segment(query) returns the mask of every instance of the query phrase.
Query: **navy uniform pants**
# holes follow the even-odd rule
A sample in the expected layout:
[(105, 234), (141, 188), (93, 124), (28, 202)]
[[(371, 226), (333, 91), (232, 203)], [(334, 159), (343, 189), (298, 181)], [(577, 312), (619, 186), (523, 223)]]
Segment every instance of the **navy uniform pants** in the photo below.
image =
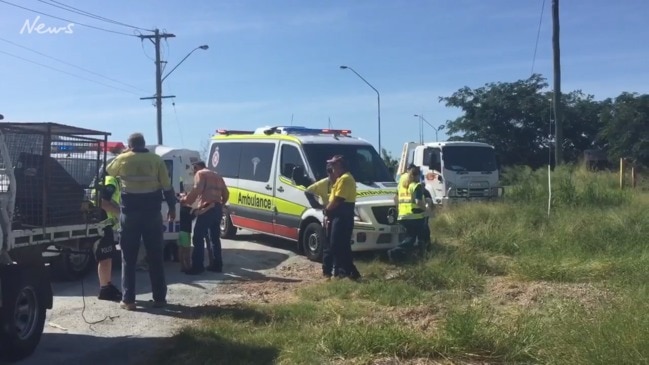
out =
[(121, 229), (120, 242), (122, 257), (122, 279), (123, 303), (135, 303), (136, 267), (141, 241), (144, 245), (149, 268), (149, 273), (154, 301), (159, 302), (166, 301), (167, 288), (164, 270), (164, 250), (162, 216), (159, 211), (135, 211), (121, 214)]
[(343, 203), (331, 217), (328, 237), (329, 239), (329, 245), (325, 247), (323, 254), (323, 271), (325, 275), (331, 275), (343, 277), (359, 277), (360, 275), (353, 262), (353, 256), (351, 246), (354, 222), (354, 203)]
[(399, 224), (403, 226), (406, 231), (406, 236), (399, 244), (399, 245), (393, 248), (388, 251), (389, 256), (394, 259), (404, 259), (413, 249), (418, 237), (423, 237), (425, 234), (425, 218), (420, 218), (418, 219), (404, 219), (399, 221)]

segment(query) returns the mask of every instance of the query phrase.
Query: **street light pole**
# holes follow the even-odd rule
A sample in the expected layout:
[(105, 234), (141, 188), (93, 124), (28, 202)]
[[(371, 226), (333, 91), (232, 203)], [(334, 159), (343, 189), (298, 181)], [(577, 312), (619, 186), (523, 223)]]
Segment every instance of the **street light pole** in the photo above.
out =
[[(435, 130), (436, 139), (436, 143), (439, 139), (438, 138), (438, 132), (446, 127), (444, 125), (440, 125), (437, 127), (434, 126), (423, 117), (423, 115), (419, 115), (415, 114), (416, 117), (417, 115), (420, 119), (420, 120), (424, 122), (428, 125), (434, 130)], [(423, 129), (422, 131), (422, 140), (423, 138)], [(422, 129), (423, 127), (423, 122), (422, 124)]]
[(156, 50), (156, 93), (154, 97), (148, 97), (140, 98), (140, 100), (155, 99), (156, 101), (157, 120), (156, 121), (158, 145), (163, 145), (162, 128), (162, 98), (172, 98), (176, 96), (162, 96), (162, 82), (181, 64), (195, 51), (199, 49), (206, 50), (210, 47), (204, 45), (197, 47), (190, 52), (175, 66), (163, 77), (162, 74), (160, 55), (160, 46), (159, 41), (155, 42)]
[(377, 95), (378, 113), (378, 146), (379, 154), (383, 153), (382, 152), (381, 145), (381, 128), (380, 105), (380, 95), (379, 91), (366, 80), (357, 72), (352, 68), (347, 66), (342, 65), (339, 69), (348, 69), (352, 71), (354, 73), (362, 80), (371, 88), (375, 91)]
[(424, 142), (423, 123), (423, 116), (416, 114), (413, 115), (416, 117), (418, 117), (419, 125), (419, 132), (420, 144), (423, 144)]

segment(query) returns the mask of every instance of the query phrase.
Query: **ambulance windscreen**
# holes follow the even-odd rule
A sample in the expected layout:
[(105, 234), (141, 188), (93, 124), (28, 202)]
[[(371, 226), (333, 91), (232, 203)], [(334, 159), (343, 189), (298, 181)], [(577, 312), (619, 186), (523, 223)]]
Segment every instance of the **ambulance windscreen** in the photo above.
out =
[(393, 182), (396, 180), (391, 175), (385, 163), (372, 146), (366, 145), (362, 145), (340, 144), (336, 145), (328, 144), (305, 144), (304, 149), (310, 166), (317, 180), (321, 179), (327, 176), (326, 171), (326, 161), (336, 155), (344, 155), (351, 173), (356, 181), (367, 185), (379, 182)]

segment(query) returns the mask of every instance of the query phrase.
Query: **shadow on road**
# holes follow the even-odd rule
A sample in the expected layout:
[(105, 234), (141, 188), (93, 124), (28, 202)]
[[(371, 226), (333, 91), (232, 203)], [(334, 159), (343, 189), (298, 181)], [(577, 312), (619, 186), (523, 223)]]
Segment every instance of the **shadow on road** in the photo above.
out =
[[(243, 364), (275, 364), (280, 351), (277, 347), (255, 345), (233, 341), (221, 335), (214, 328), (196, 327), (191, 329), (182, 330), (154, 352), (140, 364), (179, 364), (183, 363), (222, 364), (232, 365)], [(236, 321), (251, 322), (256, 325), (262, 325), (270, 323), (273, 319), (265, 313), (245, 306), (211, 306), (189, 307), (177, 305), (166, 308), (157, 314), (167, 315), (185, 319), (214, 318), (226, 318)]]
[(271, 317), (264, 313), (244, 305), (211, 305), (189, 306), (178, 304), (169, 304), (163, 308), (153, 308), (149, 306), (144, 306), (137, 311), (145, 312), (156, 315), (191, 320), (206, 318), (228, 318), (237, 321), (251, 322), (255, 324), (265, 324), (271, 322)]
[(38, 365), (45, 364), (49, 365), (78, 364), (107, 365), (130, 364), (139, 362), (153, 350), (163, 345), (164, 341), (169, 341), (168, 338), (109, 337), (99, 337), (87, 335), (60, 333), (44, 333), (38, 347), (32, 356), (14, 364), (21, 365)]
[(253, 233), (248, 234), (238, 234), (230, 239), (233, 241), (245, 241), (255, 243), (266, 246), (289, 251), (299, 255), (298, 246), (296, 242), (278, 237), (268, 235)]
[[(44, 333), (39, 346), (31, 357), (13, 364), (18, 365), (46, 365), (80, 364), (107, 365), (182, 364), (186, 363), (188, 353), (193, 353), (201, 359), (206, 359), (208, 364), (240, 364), (244, 363), (271, 364), (275, 362), (279, 352), (277, 348), (257, 346), (233, 342), (215, 333), (196, 335), (185, 333), (181, 333), (172, 338), (150, 337), (146, 338), (136, 337), (100, 337), (85, 335), (58, 333)], [(249, 318), (250, 315), (240, 314), (240, 318)], [(180, 353), (184, 354), (179, 358)]]
[[(224, 248), (222, 252), (224, 265), (224, 273), (215, 273), (207, 271), (201, 275), (191, 276), (180, 272), (180, 267), (178, 263), (170, 262), (165, 262), (165, 274), (168, 285), (182, 284), (200, 289), (206, 289), (201, 283), (207, 282), (252, 281), (262, 282), (266, 281), (283, 282), (298, 282), (299, 280), (268, 276), (259, 271), (269, 270), (275, 268), (289, 258), (289, 254), (272, 251), (266, 251), (231, 248)], [(52, 283), (55, 296), (96, 296), (99, 292), (97, 277), (92, 273), (84, 278), (82, 286), (80, 281), (58, 282)], [(150, 281), (148, 272), (136, 272), (136, 288), (137, 294), (150, 292)], [(119, 288), (121, 284), (121, 269), (116, 267), (113, 271), (113, 282)]]

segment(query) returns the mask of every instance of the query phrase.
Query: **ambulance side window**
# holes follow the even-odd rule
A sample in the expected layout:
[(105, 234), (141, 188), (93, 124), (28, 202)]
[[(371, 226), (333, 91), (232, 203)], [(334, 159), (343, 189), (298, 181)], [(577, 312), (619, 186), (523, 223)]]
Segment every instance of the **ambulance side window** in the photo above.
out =
[(260, 182), (268, 182), (270, 179), (271, 168), (275, 154), (275, 143), (253, 142), (255, 143), (245, 143), (244, 148), (242, 148), (240, 157), (239, 176), (240, 179)]
[(242, 142), (228, 142), (226, 143), (213, 143), (211, 147), (208, 164), (208, 167), (218, 173), (223, 177), (230, 178), (239, 178), (239, 170), (242, 146)]
[(293, 173), (293, 169), (298, 166), (304, 168), (304, 163), (299, 151), (294, 145), (283, 144), (281, 148), (280, 167), (281, 165), (281, 175), (287, 178), (292, 179)]

